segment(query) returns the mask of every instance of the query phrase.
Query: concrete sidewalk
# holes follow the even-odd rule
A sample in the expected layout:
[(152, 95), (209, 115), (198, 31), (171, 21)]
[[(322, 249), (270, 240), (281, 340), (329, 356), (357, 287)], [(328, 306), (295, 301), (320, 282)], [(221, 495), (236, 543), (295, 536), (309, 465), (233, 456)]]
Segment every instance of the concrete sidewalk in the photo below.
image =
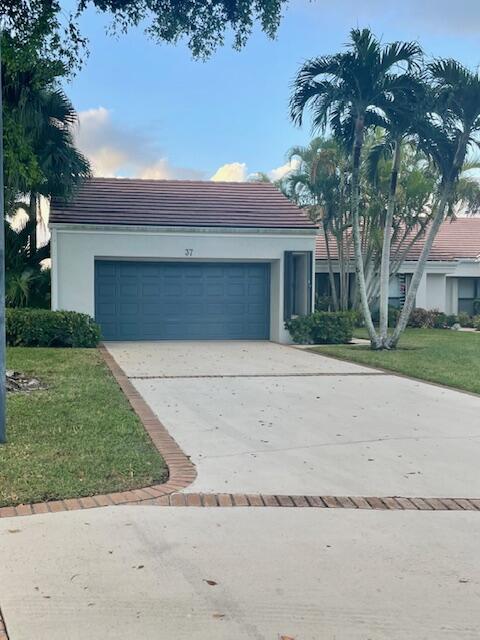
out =
[(460, 512), (395, 512), (310, 509), (214, 509), (135, 507), (112, 508), (0, 520), (0, 599), (11, 640), (156, 640), (167, 638), (178, 640), (276, 640), (284, 636), (298, 640), (403, 640), (478, 639), (480, 625), (480, 557), (477, 550), (480, 527), (479, 513)]

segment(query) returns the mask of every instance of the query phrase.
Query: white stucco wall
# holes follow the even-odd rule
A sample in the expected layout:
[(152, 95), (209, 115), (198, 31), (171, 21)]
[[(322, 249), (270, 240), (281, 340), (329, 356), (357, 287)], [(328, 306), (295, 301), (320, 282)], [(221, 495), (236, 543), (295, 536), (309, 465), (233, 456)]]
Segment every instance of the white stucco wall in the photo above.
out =
[(445, 274), (427, 274), (426, 295), (426, 309), (446, 311), (446, 278)]
[[(290, 337), (283, 325), (283, 251), (315, 251), (315, 236), (312, 230), (301, 231), (253, 230), (238, 230), (174, 229), (170, 230), (150, 228), (113, 228), (65, 225), (52, 225), (52, 309), (77, 310), (94, 316), (94, 261), (103, 258), (190, 261), (261, 261), (271, 263), (271, 324), (270, 339), (279, 342), (290, 342)], [(312, 285), (312, 301), (314, 289)]]

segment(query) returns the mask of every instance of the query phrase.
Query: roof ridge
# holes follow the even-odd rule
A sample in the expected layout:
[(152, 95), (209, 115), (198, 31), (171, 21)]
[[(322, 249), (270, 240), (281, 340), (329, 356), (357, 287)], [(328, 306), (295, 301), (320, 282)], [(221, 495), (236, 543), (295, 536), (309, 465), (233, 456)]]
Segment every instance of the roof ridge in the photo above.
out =
[(233, 185), (244, 186), (248, 185), (259, 186), (268, 186), (273, 187), (281, 193), (272, 182), (260, 181), (221, 181), (209, 179), (202, 180), (200, 179), (163, 178), (151, 178), (125, 177), (114, 177), (94, 176), (87, 179), (84, 184), (89, 182), (106, 181), (114, 182), (116, 181), (121, 182), (162, 183), (198, 184), (211, 185)]

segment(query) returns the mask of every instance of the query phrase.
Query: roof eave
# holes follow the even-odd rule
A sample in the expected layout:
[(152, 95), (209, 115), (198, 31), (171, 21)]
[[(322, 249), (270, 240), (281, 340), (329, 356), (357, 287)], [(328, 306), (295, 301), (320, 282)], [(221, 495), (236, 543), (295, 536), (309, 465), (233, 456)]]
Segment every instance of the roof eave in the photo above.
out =
[(141, 233), (189, 234), (196, 233), (206, 233), (223, 235), (226, 234), (240, 234), (253, 235), (258, 234), (265, 235), (269, 234), (274, 235), (303, 235), (315, 237), (319, 230), (315, 227), (245, 227), (205, 226), (180, 226), (140, 225), (102, 224), (81, 223), (49, 222), (50, 229), (60, 231), (67, 231), (84, 232), (88, 231), (122, 233), (134, 232)]

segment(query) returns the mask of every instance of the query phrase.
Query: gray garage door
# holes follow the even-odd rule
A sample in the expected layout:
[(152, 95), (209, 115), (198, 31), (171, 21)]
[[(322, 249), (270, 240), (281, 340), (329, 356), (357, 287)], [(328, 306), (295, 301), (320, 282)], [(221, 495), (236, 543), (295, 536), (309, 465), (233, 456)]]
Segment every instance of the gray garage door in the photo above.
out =
[(268, 264), (250, 263), (204, 263), (108, 261), (98, 260), (95, 264), (95, 316), (102, 329), (103, 338), (107, 340), (152, 340), (269, 339), (269, 310), (270, 268)]

